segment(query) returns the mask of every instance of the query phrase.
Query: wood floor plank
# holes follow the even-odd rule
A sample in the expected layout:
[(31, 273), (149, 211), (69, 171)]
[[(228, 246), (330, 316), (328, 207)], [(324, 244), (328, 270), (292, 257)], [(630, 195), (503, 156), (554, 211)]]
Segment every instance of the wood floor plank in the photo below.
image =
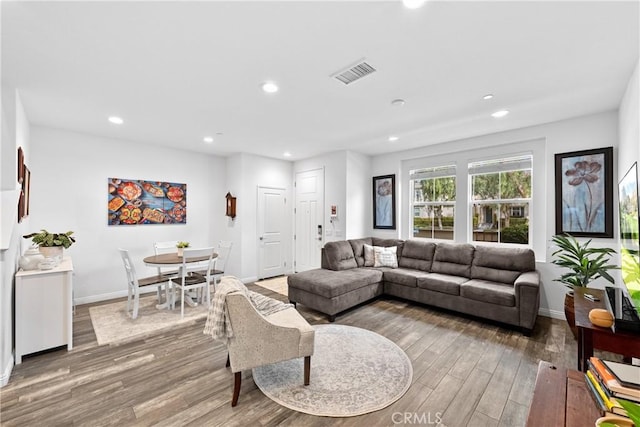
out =
[[(248, 426), (389, 426), (398, 414), (414, 414), (418, 417), (446, 415), (445, 424), (451, 427), (459, 425), (523, 425), (533, 389), (538, 359), (543, 358), (573, 369), (576, 363), (576, 344), (564, 321), (540, 318), (531, 337), (525, 337), (518, 331), (495, 324), (395, 298), (382, 297), (339, 315), (336, 322), (374, 331), (397, 343), (407, 354), (412, 362), (414, 374), (412, 385), (403, 397), (388, 407), (373, 413), (347, 418), (318, 417), (297, 412), (281, 406), (264, 396), (256, 386), (249, 372), (244, 374), (238, 407), (230, 407), (233, 376), (225, 365), (227, 353), (225, 347), (202, 333), (204, 321), (120, 345), (98, 346), (89, 313), (89, 307), (114, 302), (109, 301), (78, 306), (74, 319), (74, 349), (70, 352), (62, 348), (25, 357), (22, 364), (14, 367), (9, 383), (0, 390), (0, 421), (2, 426), (61, 425), (88, 426)], [(312, 324), (326, 324), (328, 317), (300, 304), (298, 310)], [(251, 289), (286, 302), (287, 297), (250, 284)]]

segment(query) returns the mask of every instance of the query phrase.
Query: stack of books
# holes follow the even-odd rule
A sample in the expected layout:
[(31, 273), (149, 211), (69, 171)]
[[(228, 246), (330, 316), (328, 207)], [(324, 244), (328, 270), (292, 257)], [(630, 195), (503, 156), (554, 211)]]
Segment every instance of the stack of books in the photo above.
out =
[(588, 362), (588, 369), (585, 375), (587, 384), (596, 403), (603, 415), (616, 415), (625, 417), (629, 417), (627, 412), (619, 402), (620, 398), (640, 405), (640, 366), (636, 366), (617, 362), (602, 360), (596, 357), (591, 357)]

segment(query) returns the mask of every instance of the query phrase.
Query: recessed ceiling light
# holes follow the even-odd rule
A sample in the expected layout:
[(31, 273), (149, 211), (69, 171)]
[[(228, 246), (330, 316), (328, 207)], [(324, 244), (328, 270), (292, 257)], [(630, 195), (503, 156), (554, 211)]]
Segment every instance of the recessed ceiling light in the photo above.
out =
[(407, 8), (410, 9), (415, 9), (419, 8), (424, 5), (425, 1), (426, 0), (402, 0), (403, 5)]
[(291, 157), (291, 153), (287, 151), (288, 152), (284, 152), (283, 155), (285, 157)]
[(268, 82), (263, 83), (262, 86), (263, 91), (267, 93), (274, 93), (278, 91), (279, 89), (277, 85), (273, 82), (268, 81)]
[(401, 99), (393, 99), (395, 100), (391, 101), (391, 105), (396, 107), (400, 107), (404, 105), (405, 105), (405, 100)]
[(482, 97), (484, 98), (481, 99), (485, 100), (488, 100), (493, 98), (494, 97), (493, 94), (488, 94)]
[(388, 139), (389, 142), (394, 142), (399, 140), (399, 137), (397, 136), (389, 136)]
[(214, 140), (213, 137), (207, 136), (208, 137), (204, 137), (203, 140), (206, 143), (213, 143)]
[(500, 118), (505, 116), (509, 114), (509, 111), (507, 110), (499, 110), (501, 111), (497, 111), (491, 114), (492, 117), (496, 118)]
[(123, 119), (117, 116), (110, 116), (108, 119), (108, 121), (114, 124), (123, 124)]

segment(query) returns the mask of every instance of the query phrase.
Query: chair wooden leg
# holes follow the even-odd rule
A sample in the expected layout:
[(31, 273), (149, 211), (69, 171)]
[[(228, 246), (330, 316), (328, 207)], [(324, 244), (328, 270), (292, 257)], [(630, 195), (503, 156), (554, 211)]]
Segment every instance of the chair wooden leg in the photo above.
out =
[(234, 375), (234, 387), (232, 401), (231, 406), (234, 407), (237, 405), (240, 390), (241, 386), (241, 372), (236, 372)]
[(310, 364), (311, 356), (306, 356), (304, 359), (304, 384), (305, 386), (309, 385), (310, 381)]
[(227, 356), (226, 365), (224, 366), (229, 367), (230, 367), (230, 358), (229, 354)]

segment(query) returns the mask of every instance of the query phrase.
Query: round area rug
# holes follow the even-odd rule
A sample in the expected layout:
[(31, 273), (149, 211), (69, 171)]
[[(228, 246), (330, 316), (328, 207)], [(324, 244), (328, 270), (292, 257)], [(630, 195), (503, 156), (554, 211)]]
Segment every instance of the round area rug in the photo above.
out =
[(253, 369), (253, 378), (256, 384), (265, 395), (283, 406), (301, 412), (313, 415), (335, 417), (347, 417), (360, 415), (385, 408), (400, 398), (408, 389), (412, 380), (412, 365), (407, 355), (395, 343), (380, 335), (364, 329), (340, 325), (317, 325), (315, 329), (315, 349), (311, 361), (310, 385), (303, 386), (303, 358), (295, 359)]

